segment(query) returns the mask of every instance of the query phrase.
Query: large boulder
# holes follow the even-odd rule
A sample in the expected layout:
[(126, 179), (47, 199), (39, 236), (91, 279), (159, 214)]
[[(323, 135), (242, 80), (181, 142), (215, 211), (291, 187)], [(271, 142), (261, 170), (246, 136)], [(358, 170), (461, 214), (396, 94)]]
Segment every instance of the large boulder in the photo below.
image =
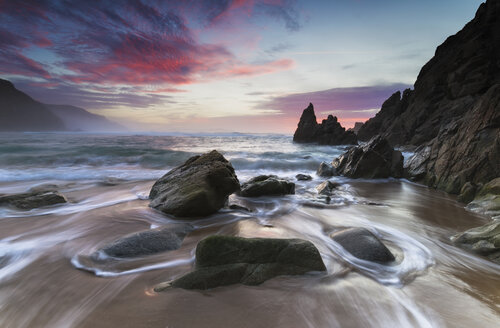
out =
[(151, 199), (150, 206), (165, 213), (180, 217), (198, 217), (213, 214), (225, 205), (229, 195), (239, 190), (240, 185), (232, 165), (217, 151), (213, 150), (211, 152), (198, 156), (191, 157), (182, 165), (171, 170), (161, 178), (155, 182), (150, 192), (149, 197)]
[(155, 290), (160, 291), (168, 287), (177, 287), (187, 289), (207, 289), (225, 285), (240, 283), (247, 285), (258, 285), (269, 279), (281, 275), (301, 275), (313, 271), (327, 271), (319, 252), (311, 242), (305, 240), (295, 239), (243, 238), (239, 237), (218, 235), (207, 237), (199, 243), (196, 249), (196, 267), (194, 271), (171, 282), (158, 286)]
[(473, 228), (455, 236), (452, 239), (455, 244), (463, 248), (478, 254), (484, 256), (497, 263), (500, 264), (500, 220), (496, 220), (481, 227)]
[(436, 49), (435, 55), (420, 71), (413, 91), (407, 90), (402, 95), (398, 91), (386, 101), (378, 114), (363, 125), (358, 134), (359, 140), (367, 140), (379, 134), (386, 138), (392, 145), (411, 145), (419, 147), (409, 165), (409, 176), (430, 186), (456, 194), (460, 192), (466, 183), (474, 185), (484, 184), (500, 175), (500, 60), (500, 3), (496, 0), (488, 0), (480, 6), (474, 18), (461, 31), (450, 37)]
[(329, 236), (346, 250), (354, 256), (363, 260), (386, 264), (395, 260), (394, 256), (386, 246), (373, 234), (368, 230), (364, 228), (349, 228), (344, 230), (336, 231)]
[(9, 195), (0, 196), (0, 206), (8, 205), (19, 209), (26, 210), (30, 210), (36, 208), (58, 204), (65, 203), (67, 202), (65, 196), (56, 191), (36, 190), (32, 192)]
[(351, 148), (345, 153), (336, 159), (332, 163), (338, 174), (353, 178), (369, 178), (367, 179), (394, 177), (398, 178), (402, 176), (403, 172), (403, 157), (401, 152), (394, 150), (389, 144), (387, 140), (379, 136), (377, 136), (367, 143), (363, 145)]
[(178, 225), (137, 232), (119, 239), (99, 249), (90, 256), (93, 260), (98, 262), (108, 257), (121, 258), (128, 258), (151, 255), (161, 252), (179, 249), (186, 234), (193, 229), (189, 224), (180, 224)]
[(241, 185), (241, 189), (239, 193), (240, 196), (245, 197), (273, 196), (278, 195), (295, 194), (295, 184), (284, 179), (282, 179), (274, 175), (262, 175), (253, 178)]
[(355, 133), (351, 131), (346, 131), (344, 127), (341, 126), (336, 117), (329, 115), (327, 119), (323, 120), (321, 124), (318, 124), (316, 118), (313, 105), (310, 103), (308, 107), (303, 111), (297, 128), (294, 134), (293, 141), (299, 143), (316, 143), (324, 145), (334, 145), (357, 144), (357, 138)]

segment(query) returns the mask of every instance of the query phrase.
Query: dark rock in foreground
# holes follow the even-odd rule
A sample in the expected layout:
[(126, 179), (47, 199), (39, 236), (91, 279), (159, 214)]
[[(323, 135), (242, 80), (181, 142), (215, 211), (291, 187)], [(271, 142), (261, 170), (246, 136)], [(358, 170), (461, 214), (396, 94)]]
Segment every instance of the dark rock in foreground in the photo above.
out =
[(394, 150), (384, 138), (379, 136), (374, 138), (365, 145), (354, 147), (336, 159), (332, 163), (338, 174), (354, 178), (366, 178), (371, 179), (393, 177), (397, 178), (402, 177), (403, 171), (403, 157), (401, 152)]
[(319, 167), (316, 173), (318, 176), (325, 177), (330, 177), (338, 174), (335, 168), (331, 165), (325, 162), (322, 162)]
[(191, 157), (182, 165), (170, 171), (157, 181), (153, 186), (150, 192), (149, 197), (151, 200), (150, 206), (165, 213), (181, 217), (197, 217), (209, 215), (214, 213), (224, 206), (229, 195), (239, 190), (239, 182), (232, 166), (221, 154), (214, 150), (214, 151), (198, 156)]
[(374, 235), (369, 230), (362, 228), (349, 228), (332, 233), (330, 236), (345, 249), (354, 256), (361, 259), (385, 264), (394, 261), (395, 257), (385, 245)]
[(199, 243), (196, 249), (196, 270), (170, 283), (159, 285), (155, 290), (161, 291), (169, 287), (177, 287), (187, 289), (207, 289), (239, 283), (247, 285), (258, 285), (271, 278), (282, 275), (301, 275), (313, 271), (327, 271), (318, 250), (311, 242), (299, 239), (282, 239), (246, 238), (219, 235), (207, 237)]
[(329, 115), (327, 119), (323, 120), (321, 124), (318, 124), (316, 118), (313, 105), (310, 103), (308, 107), (304, 110), (302, 114), (293, 138), (293, 142), (304, 143), (316, 143), (324, 145), (336, 145), (357, 144), (357, 138), (354, 132), (345, 130), (337, 120), (337, 117)]
[(466, 231), (453, 237), (452, 239), (455, 244), (463, 248), (484, 256), (494, 262), (500, 264), (500, 221), (496, 220), (483, 226), (477, 227)]
[(30, 210), (36, 208), (58, 204), (65, 203), (67, 202), (66, 198), (58, 192), (54, 191), (37, 191), (12, 195), (0, 196), (0, 206), (7, 205), (15, 207), (19, 209), (26, 210)]
[(184, 224), (179, 225), (143, 231), (126, 236), (113, 242), (112, 243), (101, 248), (90, 256), (92, 260), (99, 262), (103, 260), (103, 255), (118, 258), (129, 258), (141, 256), (152, 255), (161, 252), (179, 249), (184, 238), (192, 229), (191, 225)]
[(250, 197), (269, 196), (278, 195), (295, 194), (295, 184), (284, 179), (279, 178), (273, 175), (262, 175), (253, 178), (241, 185), (241, 189), (239, 195), (243, 197)]
[(297, 180), (300, 181), (307, 181), (312, 180), (312, 177), (309, 175), (301, 174), (297, 174), (296, 177)]

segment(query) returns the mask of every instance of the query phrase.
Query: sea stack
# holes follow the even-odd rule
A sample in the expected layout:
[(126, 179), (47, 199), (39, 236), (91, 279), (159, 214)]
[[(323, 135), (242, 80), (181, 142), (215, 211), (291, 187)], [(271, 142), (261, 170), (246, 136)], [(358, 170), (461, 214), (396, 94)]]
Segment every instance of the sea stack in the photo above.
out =
[(323, 145), (338, 145), (357, 144), (357, 138), (354, 132), (350, 131), (346, 131), (344, 127), (342, 127), (335, 116), (329, 115), (327, 119), (323, 120), (321, 124), (317, 123), (316, 117), (312, 103), (310, 103), (308, 107), (303, 111), (297, 128), (294, 134), (293, 141), (299, 143), (315, 143)]

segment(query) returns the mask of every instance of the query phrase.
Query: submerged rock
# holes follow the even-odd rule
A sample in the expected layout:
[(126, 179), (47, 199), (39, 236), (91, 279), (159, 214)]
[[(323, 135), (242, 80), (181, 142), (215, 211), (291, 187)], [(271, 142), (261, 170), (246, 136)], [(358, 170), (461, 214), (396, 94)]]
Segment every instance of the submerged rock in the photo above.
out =
[(338, 243), (345, 249), (354, 256), (363, 260), (386, 264), (395, 260), (394, 256), (386, 246), (373, 234), (368, 230), (364, 228), (349, 228), (344, 230), (336, 231), (329, 236)]
[(297, 180), (300, 181), (307, 181), (312, 180), (312, 177), (309, 175), (301, 174), (297, 174), (296, 177)]
[(169, 283), (158, 286), (155, 290), (160, 291), (170, 287), (177, 287), (187, 289), (208, 289), (220, 286), (241, 283), (247, 285), (258, 285), (269, 279), (281, 275), (301, 275), (313, 271), (327, 271), (317, 248), (309, 241), (298, 239), (243, 238), (239, 237), (218, 235), (208, 237), (201, 241), (196, 248), (196, 270), (189, 273)]
[(330, 177), (336, 175), (337, 173), (336, 169), (331, 165), (325, 162), (322, 162), (319, 167), (316, 174), (321, 177)]
[(486, 257), (494, 262), (500, 264), (500, 220), (497, 220), (480, 227), (473, 228), (455, 236), (452, 239), (455, 244), (465, 249)]
[(403, 171), (403, 157), (400, 151), (394, 150), (389, 144), (387, 140), (379, 136), (377, 136), (364, 145), (351, 148), (345, 153), (333, 161), (333, 166), (339, 174), (353, 178), (366, 178), (371, 179), (393, 177), (397, 178), (402, 177)]
[(250, 197), (269, 196), (278, 195), (295, 194), (295, 184), (284, 179), (282, 179), (274, 175), (262, 175), (253, 178), (241, 185), (241, 189), (239, 195), (243, 197)]
[(341, 126), (336, 117), (329, 115), (327, 119), (323, 120), (321, 124), (318, 124), (316, 118), (313, 105), (310, 103), (308, 107), (304, 110), (302, 114), (293, 138), (293, 142), (304, 143), (316, 143), (326, 145), (334, 145), (357, 144), (357, 138), (355, 133), (351, 131), (347, 131)]
[(340, 184), (327, 180), (320, 184), (321, 185), (316, 186), (316, 191), (317, 189), (318, 194), (325, 195), (331, 195), (336, 188), (340, 186)]
[(468, 204), (467, 208), (474, 211), (479, 213), (488, 215), (495, 219), (500, 219), (500, 177), (492, 180), (483, 186), (477, 193), (473, 201)]
[(246, 207), (236, 204), (231, 204), (230, 206), (229, 204), (229, 209), (236, 210), (244, 211), (248, 212), (252, 212), (251, 210)]
[(180, 224), (178, 225), (154, 229), (134, 233), (119, 239), (99, 249), (90, 256), (92, 260), (99, 262), (106, 259), (106, 256), (118, 258), (131, 258), (141, 256), (152, 255), (161, 252), (179, 249), (185, 237), (193, 228), (187, 224)]
[(197, 217), (209, 215), (214, 213), (224, 206), (229, 195), (239, 190), (239, 182), (232, 166), (221, 154), (214, 150), (200, 156), (191, 157), (182, 165), (173, 169), (156, 181), (151, 190), (149, 196), (151, 200), (150, 206), (165, 213), (181, 217)]
[(0, 196), (0, 206), (7, 205), (15, 207), (19, 209), (26, 210), (30, 210), (36, 208), (58, 204), (65, 203), (67, 202), (65, 196), (55, 191), (36, 191), (32, 192), (24, 193), (10, 195)]

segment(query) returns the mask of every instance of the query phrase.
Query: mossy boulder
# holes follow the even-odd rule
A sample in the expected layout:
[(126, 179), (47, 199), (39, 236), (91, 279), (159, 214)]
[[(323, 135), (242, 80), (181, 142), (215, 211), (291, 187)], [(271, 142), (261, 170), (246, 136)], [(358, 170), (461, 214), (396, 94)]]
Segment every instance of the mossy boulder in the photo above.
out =
[(90, 256), (91, 259), (98, 262), (108, 257), (123, 258), (130, 258), (151, 255), (161, 252), (179, 249), (184, 238), (193, 228), (187, 224), (179, 224), (177, 225), (154, 229), (139, 232), (128, 235), (113, 242), (99, 249)]
[(467, 208), (476, 212), (488, 215), (495, 219), (500, 219), (500, 178), (496, 178), (487, 183), (479, 189), (473, 201), (468, 204)]
[(354, 256), (363, 260), (386, 264), (395, 260), (394, 256), (381, 240), (368, 230), (364, 228), (348, 228), (333, 233), (329, 236), (346, 250)]
[(221, 154), (214, 150), (200, 156), (191, 157), (182, 165), (171, 170), (156, 182), (153, 186), (148, 197), (151, 199), (150, 206), (165, 213), (180, 217), (200, 217), (209, 215), (216, 212), (225, 205), (229, 195), (239, 190), (240, 187), (238, 179), (232, 166)]
[(177, 287), (187, 289), (207, 289), (239, 283), (247, 285), (258, 285), (271, 278), (282, 275), (301, 275), (313, 271), (327, 271), (317, 248), (309, 241), (297, 239), (244, 238), (240, 237), (216, 235), (208, 237), (201, 241), (196, 248), (196, 266), (195, 270), (171, 282), (159, 285), (155, 290), (160, 291), (170, 287)]
[(294, 183), (278, 177), (274, 175), (262, 175), (253, 178), (241, 185), (241, 189), (239, 195), (243, 197), (250, 197), (269, 196), (280, 195), (295, 194), (295, 185)]
[(9, 195), (0, 196), (0, 206), (11, 206), (20, 209), (25, 210), (29, 210), (33, 209), (67, 202), (65, 196), (56, 191), (39, 191), (37, 190), (32, 192)]
[(500, 220), (493, 220), (495, 221), (479, 227), (473, 228), (452, 237), (452, 241), (457, 245), (463, 248), (488, 258), (494, 262), (500, 264)]

